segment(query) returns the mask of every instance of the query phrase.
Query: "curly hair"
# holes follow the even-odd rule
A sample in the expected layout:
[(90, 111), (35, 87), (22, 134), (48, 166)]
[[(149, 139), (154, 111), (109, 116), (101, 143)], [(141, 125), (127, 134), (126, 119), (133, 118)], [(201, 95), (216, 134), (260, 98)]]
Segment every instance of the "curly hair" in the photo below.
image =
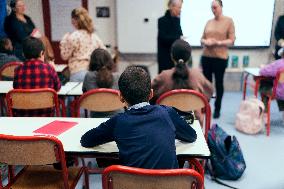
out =
[(130, 66), (125, 69), (125, 70), (121, 75), (118, 82), (119, 88), (121, 94), (128, 104), (132, 105), (140, 103), (149, 101), (149, 97), (151, 92), (151, 80), (149, 74), (143, 68), (135, 66)]
[(87, 31), (89, 33), (93, 33), (94, 31), (94, 27), (92, 19), (89, 15), (88, 11), (84, 8), (80, 7), (80, 8), (73, 9), (71, 13), (71, 17), (77, 21), (78, 23), (78, 29), (83, 29)]

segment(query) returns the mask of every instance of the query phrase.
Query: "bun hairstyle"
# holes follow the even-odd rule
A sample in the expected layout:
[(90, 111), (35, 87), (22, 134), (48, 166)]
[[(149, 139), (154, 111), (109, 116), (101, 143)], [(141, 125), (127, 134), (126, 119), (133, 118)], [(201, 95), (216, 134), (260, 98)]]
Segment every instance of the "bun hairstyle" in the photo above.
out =
[(92, 33), (94, 32), (94, 28), (92, 19), (89, 15), (88, 11), (84, 8), (80, 7), (80, 8), (73, 9), (71, 13), (71, 17), (77, 21), (78, 25), (78, 29), (83, 29), (87, 31), (88, 33)]
[(10, 2), (10, 6), (13, 10), (16, 6), (16, 2), (19, 0), (11, 0)]
[(188, 77), (189, 75), (187, 63), (190, 60), (191, 56), (191, 46), (186, 41), (179, 39), (173, 43), (173, 44), (171, 48), (171, 54), (172, 58), (175, 63), (175, 70), (172, 77), (174, 84), (173, 89), (180, 89), (184, 88), (187, 89), (191, 88), (188, 83)]

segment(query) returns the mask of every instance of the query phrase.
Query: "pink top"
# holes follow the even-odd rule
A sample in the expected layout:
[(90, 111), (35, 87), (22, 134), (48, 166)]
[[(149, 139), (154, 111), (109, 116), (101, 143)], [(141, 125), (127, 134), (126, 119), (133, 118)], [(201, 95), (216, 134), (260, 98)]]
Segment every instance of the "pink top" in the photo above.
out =
[[(262, 68), (261, 67), (260, 74), (261, 76), (265, 76), (276, 77), (277, 72), (282, 69), (284, 69), (284, 58), (280, 59), (279, 59), (269, 64)], [(284, 100), (284, 84), (278, 84), (278, 86), (276, 90), (276, 98), (279, 99)]]

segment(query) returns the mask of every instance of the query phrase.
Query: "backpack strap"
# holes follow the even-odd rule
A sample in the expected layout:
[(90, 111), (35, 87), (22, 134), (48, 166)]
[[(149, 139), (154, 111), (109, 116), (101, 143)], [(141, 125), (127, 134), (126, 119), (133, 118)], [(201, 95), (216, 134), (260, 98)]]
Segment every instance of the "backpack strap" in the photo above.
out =
[(206, 167), (210, 176), (211, 180), (219, 184), (227, 187), (233, 189), (238, 189), (238, 188), (231, 186), (223, 182), (216, 178), (215, 174), (214, 173), (212, 165), (210, 160), (207, 160), (206, 165)]

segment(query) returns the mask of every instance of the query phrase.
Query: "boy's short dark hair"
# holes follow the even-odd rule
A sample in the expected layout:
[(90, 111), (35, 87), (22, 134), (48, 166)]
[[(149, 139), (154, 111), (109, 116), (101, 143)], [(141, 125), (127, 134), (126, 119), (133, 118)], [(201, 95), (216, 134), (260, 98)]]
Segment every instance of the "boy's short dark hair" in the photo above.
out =
[(6, 46), (9, 40), (9, 38), (3, 37), (4, 38), (0, 38), (0, 52), (3, 53), (6, 51)]
[(128, 104), (132, 105), (140, 103), (149, 101), (149, 97), (151, 90), (151, 80), (149, 75), (143, 68), (135, 66), (130, 66), (125, 69), (125, 70), (121, 75), (118, 82), (119, 88), (120, 91), (122, 96), (126, 101)]
[(23, 52), (26, 59), (40, 58), (40, 53), (45, 50), (44, 45), (40, 39), (32, 37), (27, 37), (23, 42)]

